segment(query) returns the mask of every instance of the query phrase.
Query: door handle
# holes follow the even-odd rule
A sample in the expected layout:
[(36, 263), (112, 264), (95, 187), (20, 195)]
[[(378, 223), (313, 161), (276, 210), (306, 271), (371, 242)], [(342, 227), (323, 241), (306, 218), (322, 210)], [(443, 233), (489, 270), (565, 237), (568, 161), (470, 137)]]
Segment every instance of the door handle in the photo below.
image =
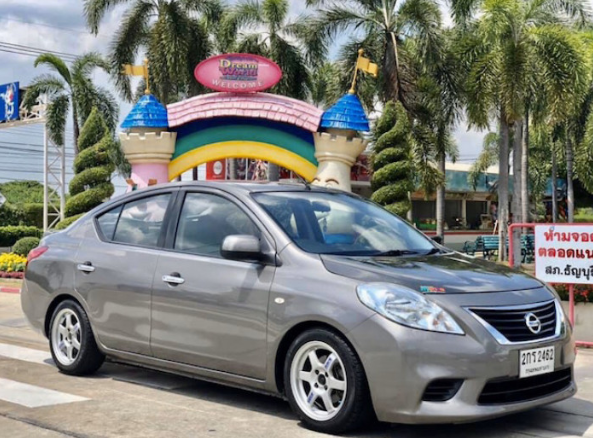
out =
[(183, 279), (180, 274), (175, 272), (169, 275), (163, 275), (162, 279), (165, 283), (178, 285), (176, 284), (183, 284), (185, 281), (184, 277)]
[(80, 271), (88, 273), (94, 272), (95, 271), (95, 267), (94, 266), (93, 267), (91, 262), (88, 261), (77, 265), (77, 269)]

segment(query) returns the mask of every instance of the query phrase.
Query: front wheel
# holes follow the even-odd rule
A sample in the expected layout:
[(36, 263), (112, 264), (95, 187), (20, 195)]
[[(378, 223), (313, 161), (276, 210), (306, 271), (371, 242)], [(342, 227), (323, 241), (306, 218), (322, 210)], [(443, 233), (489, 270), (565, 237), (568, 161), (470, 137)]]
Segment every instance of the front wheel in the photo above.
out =
[(105, 357), (97, 347), (87, 315), (80, 305), (72, 300), (65, 300), (56, 307), (51, 319), (49, 336), (52, 358), (59, 369), (66, 374), (75, 375), (84, 375), (91, 374), (100, 368), (104, 361)]
[(288, 351), (284, 371), (284, 379), (287, 397), (292, 408), (307, 427), (324, 433), (340, 433), (352, 430), (367, 422), (372, 416), (372, 408), (365, 373), (358, 357), (348, 343), (338, 335), (326, 329), (313, 329), (303, 333), (295, 339)]

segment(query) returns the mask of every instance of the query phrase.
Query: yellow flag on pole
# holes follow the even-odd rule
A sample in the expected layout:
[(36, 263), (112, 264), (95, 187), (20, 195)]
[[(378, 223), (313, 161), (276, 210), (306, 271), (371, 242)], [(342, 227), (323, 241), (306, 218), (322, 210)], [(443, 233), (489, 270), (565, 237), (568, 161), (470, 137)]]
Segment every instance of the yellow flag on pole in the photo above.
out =
[(144, 76), (145, 74), (145, 66), (143, 65), (131, 65), (127, 64), (123, 66), (124, 70), (123, 69), (124, 74), (132, 76)]
[(352, 86), (349, 92), (351, 94), (356, 94), (356, 84), (358, 76), (358, 71), (362, 71), (371, 75), (376, 78), (378, 74), (378, 65), (370, 61), (370, 59), (363, 57), (364, 52), (363, 48), (358, 51), (358, 56), (354, 73), (354, 77), (352, 82)]
[(122, 73), (129, 76), (143, 76), (145, 80), (146, 84), (146, 88), (145, 93), (150, 95), (149, 84), (149, 72), (148, 59), (145, 59), (143, 65), (137, 65), (125, 64), (121, 67), (123, 67)]
[(366, 58), (360, 55), (357, 61), (357, 69), (369, 74), (375, 77), (377, 77), (378, 73), (378, 65), (374, 63), (371, 62), (370, 59)]

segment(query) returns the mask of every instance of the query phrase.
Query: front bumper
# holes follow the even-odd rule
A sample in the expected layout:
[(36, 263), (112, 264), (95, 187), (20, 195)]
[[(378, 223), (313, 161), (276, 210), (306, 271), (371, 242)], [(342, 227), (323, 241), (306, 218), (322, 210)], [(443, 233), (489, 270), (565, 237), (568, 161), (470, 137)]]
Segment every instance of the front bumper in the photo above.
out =
[[(572, 368), (575, 358), (575, 346), (570, 333), (561, 338), (543, 342), (536, 342), (525, 345), (499, 345), (484, 328), (469, 317), (462, 322), (467, 335), (461, 336), (416, 330), (404, 327), (388, 320), (376, 314), (350, 332), (349, 336), (360, 356), (366, 372), (374, 408), (379, 420), (388, 422), (416, 424), (427, 423), (456, 423), (476, 421), (500, 416), (563, 400), (574, 395), (576, 391), (574, 380), (563, 390), (535, 399), (507, 404), (485, 405), (478, 404), (478, 399), (487, 382), (493, 379), (519, 378), (519, 350), (550, 346), (555, 346), (555, 369)], [(429, 402), (421, 400), (428, 383), (438, 379), (463, 379), (463, 384), (452, 399), (442, 402)]]

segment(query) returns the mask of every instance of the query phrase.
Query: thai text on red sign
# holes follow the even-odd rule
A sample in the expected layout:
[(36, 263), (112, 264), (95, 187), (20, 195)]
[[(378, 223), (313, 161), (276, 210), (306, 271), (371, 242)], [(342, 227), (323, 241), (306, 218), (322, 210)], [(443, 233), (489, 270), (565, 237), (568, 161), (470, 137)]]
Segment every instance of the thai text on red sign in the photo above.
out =
[(553, 283), (580, 284), (593, 284), (593, 224), (559, 224), (551, 225), (535, 225), (535, 253), (536, 277), (543, 281)]

